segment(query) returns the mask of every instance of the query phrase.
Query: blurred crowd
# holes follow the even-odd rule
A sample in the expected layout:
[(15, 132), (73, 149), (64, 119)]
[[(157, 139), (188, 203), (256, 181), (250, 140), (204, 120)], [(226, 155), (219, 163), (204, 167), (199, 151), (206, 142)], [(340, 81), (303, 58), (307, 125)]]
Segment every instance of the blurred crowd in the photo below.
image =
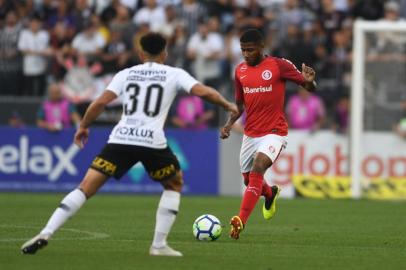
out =
[[(233, 98), (233, 69), (242, 59), (239, 43), (239, 35), (244, 29), (254, 27), (260, 29), (266, 38), (266, 54), (287, 58), (299, 67), (304, 63), (316, 69), (320, 91), (317, 96), (303, 93), (292, 86), (288, 86), (287, 109), (290, 125), (295, 128), (313, 130), (328, 126), (340, 131), (346, 132), (348, 121), (350, 76), (352, 56), (352, 27), (355, 19), (396, 21), (406, 17), (406, 0), (391, 1), (377, 0), (183, 0), (0, 0), (0, 96), (45, 96), (49, 85), (58, 83), (64, 97), (72, 103), (78, 104), (90, 101), (106, 83), (114, 73), (123, 68), (139, 63), (137, 55), (139, 36), (150, 30), (163, 33), (168, 39), (168, 64), (186, 69), (199, 80), (216, 88), (229, 98)], [(216, 125), (215, 110), (187, 96), (180, 96), (171, 116), (173, 126), (186, 127)], [(198, 120), (197, 124), (183, 122), (182, 117)], [(186, 115), (190, 110), (198, 116)]]

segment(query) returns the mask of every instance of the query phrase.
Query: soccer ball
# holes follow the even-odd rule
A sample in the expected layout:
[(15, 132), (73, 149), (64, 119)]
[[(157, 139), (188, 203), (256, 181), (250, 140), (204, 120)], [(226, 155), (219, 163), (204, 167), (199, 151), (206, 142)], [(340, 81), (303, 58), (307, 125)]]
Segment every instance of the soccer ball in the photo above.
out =
[(196, 239), (203, 241), (213, 241), (219, 238), (221, 234), (222, 230), (222, 228), (220, 220), (216, 217), (212, 215), (208, 214), (205, 214), (200, 216), (194, 221), (193, 226), (193, 234)]

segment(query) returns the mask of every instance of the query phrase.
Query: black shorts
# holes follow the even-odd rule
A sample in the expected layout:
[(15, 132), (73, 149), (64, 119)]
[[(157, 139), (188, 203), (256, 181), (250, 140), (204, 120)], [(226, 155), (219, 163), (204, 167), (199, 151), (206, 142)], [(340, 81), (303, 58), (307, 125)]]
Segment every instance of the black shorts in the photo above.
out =
[(106, 144), (99, 155), (94, 159), (90, 167), (106, 175), (119, 179), (133, 166), (137, 163), (141, 162), (151, 178), (157, 181), (163, 181), (168, 179), (175, 175), (180, 169), (179, 161), (168, 146), (164, 149), (157, 149), (139, 146), (118, 144)]

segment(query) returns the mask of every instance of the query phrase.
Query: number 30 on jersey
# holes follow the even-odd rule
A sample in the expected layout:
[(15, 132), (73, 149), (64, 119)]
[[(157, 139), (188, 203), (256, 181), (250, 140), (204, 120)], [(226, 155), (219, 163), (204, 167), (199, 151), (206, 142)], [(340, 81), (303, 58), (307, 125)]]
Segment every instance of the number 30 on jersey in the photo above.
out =
[[(144, 114), (150, 117), (155, 117), (159, 112), (161, 107), (163, 91), (163, 87), (158, 84), (152, 84), (146, 87), (146, 95), (144, 104), (142, 109)], [(125, 115), (131, 115), (135, 113), (140, 105), (142, 106), (142, 104), (139, 104), (138, 99), (141, 89), (139, 85), (135, 83), (130, 83), (127, 87), (125, 91), (129, 94), (126, 102), (124, 106), (124, 111)]]

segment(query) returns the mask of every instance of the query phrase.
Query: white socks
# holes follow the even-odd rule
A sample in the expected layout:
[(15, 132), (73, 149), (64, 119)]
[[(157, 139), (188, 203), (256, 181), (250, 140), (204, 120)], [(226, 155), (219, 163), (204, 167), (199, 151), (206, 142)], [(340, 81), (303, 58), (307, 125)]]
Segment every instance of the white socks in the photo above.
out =
[[(156, 248), (161, 248), (167, 245), (167, 237), (176, 218), (176, 215), (179, 209), (180, 199), (180, 193), (175, 191), (168, 190), (164, 190), (159, 203), (156, 215), (156, 223), (154, 237), (152, 246)], [(79, 210), (86, 201), (86, 196), (80, 189), (76, 189), (65, 196), (60, 205), (53, 213), (45, 227), (40, 233), (40, 234), (52, 236), (65, 222)]]
[(160, 248), (167, 245), (167, 240), (166, 242), (167, 237), (176, 218), (176, 215), (179, 209), (180, 199), (180, 193), (175, 191), (168, 190), (164, 190), (161, 197), (157, 211), (156, 216), (156, 223), (154, 237), (153, 241), (152, 246), (156, 248)]
[(79, 189), (75, 189), (67, 195), (65, 197), (62, 201), (58, 208), (53, 213), (44, 229), (39, 233), (41, 234), (52, 235), (56, 231), (72, 216), (77, 212), (86, 201), (86, 197), (84, 193)]

